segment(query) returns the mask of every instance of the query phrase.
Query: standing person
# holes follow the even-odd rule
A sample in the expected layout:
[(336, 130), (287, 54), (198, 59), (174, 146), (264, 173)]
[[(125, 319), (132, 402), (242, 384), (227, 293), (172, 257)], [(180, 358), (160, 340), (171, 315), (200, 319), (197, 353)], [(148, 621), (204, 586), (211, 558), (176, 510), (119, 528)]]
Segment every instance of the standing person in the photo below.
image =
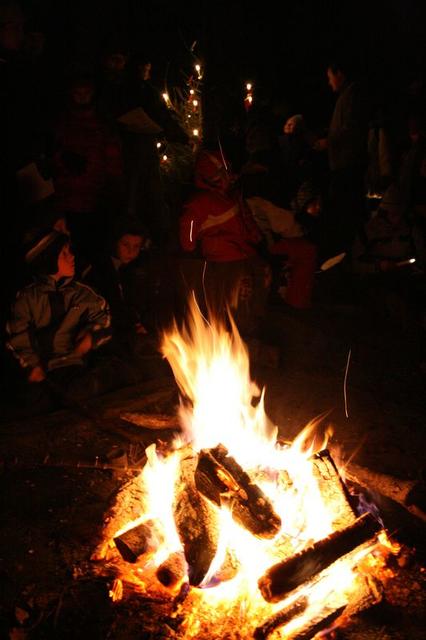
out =
[(67, 214), (67, 223), (76, 246), (87, 258), (93, 243), (93, 238), (99, 238), (99, 231), (104, 228), (113, 214), (121, 204), (123, 167), (120, 142), (118, 136), (114, 136), (95, 109), (95, 85), (89, 77), (75, 77), (69, 83), (67, 107), (58, 119), (53, 128), (55, 150), (53, 160), (56, 210)]
[(226, 317), (227, 309), (233, 309), (241, 332), (248, 334), (255, 331), (259, 319), (263, 314), (267, 291), (265, 276), (265, 266), (258, 256), (257, 246), (261, 240), (261, 234), (247, 205), (235, 190), (221, 154), (213, 151), (202, 151), (197, 158), (195, 168), (195, 184), (197, 191), (186, 203), (180, 222), (180, 243), (185, 252), (197, 252), (204, 260), (200, 284), (194, 288), (199, 288), (204, 295), (207, 308), (218, 317)]
[(327, 149), (330, 169), (330, 189), (331, 219), (330, 230), (333, 239), (334, 249), (348, 249), (351, 245), (358, 229), (363, 223), (365, 204), (364, 183), (367, 161), (368, 111), (366, 101), (360, 84), (352, 79), (348, 67), (339, 61), (329, 65), (327, 72), (328, 82), (332, 91), (338, 95), (328, 132), (328, 137), (317, 142), (317, 148)]

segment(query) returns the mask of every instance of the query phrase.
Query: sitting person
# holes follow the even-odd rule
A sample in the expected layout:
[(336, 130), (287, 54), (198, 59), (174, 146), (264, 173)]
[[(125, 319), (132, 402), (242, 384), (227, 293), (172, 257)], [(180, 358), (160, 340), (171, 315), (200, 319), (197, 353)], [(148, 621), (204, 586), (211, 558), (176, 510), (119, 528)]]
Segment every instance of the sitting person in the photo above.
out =
[(204, 296), (208, 310), (225, 317), (228, 308), (233, 309), (240, 330), (249, 333), (254, 331), (257, 321), (262, 315), (267, 290), (265, 278), (265, 265), (259, 258), (257, 246), (261, 239), (261, 234), (247, 205), (235, 190), (221, 154), (217, 152), (202, 151), (197, 158), (195, 168), (195, 184), (198, 190), (186, 203), (180, 222), (180, 242), (184, 251), (198, 254), (204, 261), (200, 273), (200, 282), (193, 283), (192, 289), (201, 293), (198, 302), (202, 304)]
[(138, 275), (136, 269), (136, 263), (142, 251), (147, 235), (137, 219), (127, 217), (117, 221), (112, 234), (111, 250), (106, 255), (102, 255), (95, 259), (85, 274), (85, 281), (92, 286), (107, 300), (110, 307), (113, 327), (113, 340), (114, 346), (129, 353), (133, 351), (136, 335), (145, 335), (149, 332), (146, 327), (148, 316), (148, 310), (146, 302), (146, 294), (141, 288), (136, 292)]
[[(20, 290), (13, 305), (7, 327), (7, 346), (19, 364), (20, 382), (24, 392), (24, 399), (33, 402), (52, 394), (61, 401), (67, 396), (78, 400), (94, 395), (112, 386), (111, 381), (102, 382), (93, 370), (88, 370), (89, 354), (110, 339), (111, 334), (109, 310), (105, 300), (91, 289), (74, 279), (75, 265), (68, 235), (52, 230), (34, 235), (24, 257), (35, 277), (34, 283)], [(41, 401), (44, 409), (47, 402)]]
[(358, 275), (361, 288), (368, 296), (370, 302), (388, 317), (408, 328), (423, 311), (421, 307), (425, 295), (423, 270), (425, 257), (423, 237), (419, 229), (408, 221), (400, 191), (393, 184), (385, 193), (376, 215), (367, 222), (363, 230), (355, 240), (352, 252), (352, 269), (354, 274)]
[(259, 195), (252, 195), (246, 200), (266, 240), (270, 255), (279, 257), (278, 269), (283, 266), (283, 256), (285, 256), (288, 284), (285, 294), (285, 302), (292, 307), (300, 309), (310, 308), (314, 280), (314, 276), (317, 264), (317, 247), (311, 239), (315, 239), (321, 207), (320, 197), (310, 184), (304, 183), (299, 189), (297, 196), (293, 201), (291, 209), (285, 209), (277, 206), (269, 200)]
[(407, 273), (400, 268), (416, 263), (417, 267), (423, 268), (424, 252), (422, 235), (418, 228), (408, 222), (407, 218), (404, 214), (404, 205), (398, 189), (391, 185), (384, 195), (376, 215), (369, 220), (364, 227), (363, 231), (355, 240), (352, 252), (352, 264), (353, 272), (362, 275), (391, 273)]

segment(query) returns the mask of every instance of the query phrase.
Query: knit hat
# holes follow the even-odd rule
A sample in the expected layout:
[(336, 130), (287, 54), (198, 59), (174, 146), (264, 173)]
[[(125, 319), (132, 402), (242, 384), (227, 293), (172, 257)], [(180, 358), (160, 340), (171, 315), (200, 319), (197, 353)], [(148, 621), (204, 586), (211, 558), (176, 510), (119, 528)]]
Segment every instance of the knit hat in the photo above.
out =
[(201, 189), (206, 189), (213, 190), (217, 187), (217, 183), (227, 170), (223, 156), (219, 151), (206, 151), (204, 150), (199, 153), (195, 163), (194, 176), (196, 186)]
[(66, 234), (60, 233), (54, 230), (37, 229), (29, 232), (24, 239), (25, 261), (34, 273), (41, 275), (54, 275), (58, 270), (58, 258), (61, 251), (65, 245), (69, 243), (69, 238)]

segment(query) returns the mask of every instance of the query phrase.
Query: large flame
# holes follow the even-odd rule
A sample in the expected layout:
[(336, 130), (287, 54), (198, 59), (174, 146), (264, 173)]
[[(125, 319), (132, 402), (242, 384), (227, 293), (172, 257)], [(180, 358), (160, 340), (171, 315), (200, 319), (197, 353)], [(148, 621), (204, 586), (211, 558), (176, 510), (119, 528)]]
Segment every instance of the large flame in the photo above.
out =
[[(185, 624), (185, 637), (190, 638), (202, 635), (202, 620), (207, 614), (212, 625), (224, 620), (228, 614), (238, 612), (243, 638), (245, 625), (253, 630), (253, 620), (264, 619), (304, 593), (309, 599), (309, 612), (299, 616), (282, 629), (282, 634), (291, 633), (302, 625), (305, 618), (321, 608), (328, 597), (346, 605), (356, 577), (355, 567), (372, 549), (363, 547), (348, 560), (336, 562), (315, 585), (308, 585), (277, 605), (265, 603), (258, 589), (258, 579), (272, 564), (297, 552), (309, 543), (323, 538), (333, 531), (335, 504), (326, 504), (312, 469), (313, 442), (317, 422), (312, 422), (290, 446), (277, 443), (277, 429), (267, 417), (264, 408), (264, 393), (251, 381), (248, 351), (231, 320), (229, 331), (215, 321), (206, 321), (193, 301), (185, 328), (175, 327), (163, 337), (162, 352), (171, 365), (182, 396), (179, 410), (182, 432), (172, 445), (173, 452), (164, 457), (152, 446), (147, 450), (148, 460), (141, 475), (146, 497), (141, 520), (156, 519), (161, 525), (161, 543), (147, 562), (159, 566), (171, 553), (182, 550), (173, 515), (174, 493), (182, 450), (188, 446), (195, 452), (222, 444), (270, 499), (283, 524), (281, 530), (273, 540), (260, 540), (236, 523), (227, 509), (220, 509), (220, 537), (216, 556), (197, 594), (197, 604), (188, 612)], [(227, 554), (237, 558), (238, 572), (233, 579), (221, 582), (216, 578)], [(316, 445), (316, 451), (325, 446), (325, 441)]]

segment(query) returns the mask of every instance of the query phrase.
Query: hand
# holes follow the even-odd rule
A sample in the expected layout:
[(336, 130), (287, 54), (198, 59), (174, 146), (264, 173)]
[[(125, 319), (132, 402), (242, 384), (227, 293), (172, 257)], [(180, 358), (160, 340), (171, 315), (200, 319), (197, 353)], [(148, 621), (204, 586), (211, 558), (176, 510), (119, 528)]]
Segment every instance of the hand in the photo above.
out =
[(93, 347), (93, 339), (91, 333), (87, 333), (82, 336), (80, 334), (77, 339), (77, 343), (74, 352), (76, 355), (80, 355), (82, 356), (88, 353)]
[(28, 381), (31, 383), (39, 383), (45, 380), (46, 376), (45, 372), (41, 366), (37, 365), (30, 372), (28, 376)]

